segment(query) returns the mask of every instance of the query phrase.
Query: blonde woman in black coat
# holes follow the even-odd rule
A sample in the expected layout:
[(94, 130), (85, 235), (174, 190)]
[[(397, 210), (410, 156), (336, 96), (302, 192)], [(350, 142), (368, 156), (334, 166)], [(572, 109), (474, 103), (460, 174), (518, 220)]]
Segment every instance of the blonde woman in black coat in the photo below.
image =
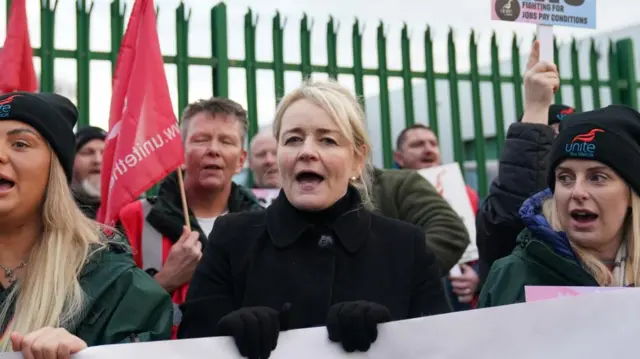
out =
[(449, 312), (440, 279), (441, 275), (434, 254), (426, 248), (423, 231), (418, 227), (372, 214), (368, 186), (371, 167), (368, 160), (371, 148), (367, 138), (363, 112), (355, 97), (346, 89), (332, 81), (305, 84), (284, 98), (279, 104), (273, 127), (278, 142), (277, 161), (282, 180), (282, 190), (271, 206), (262, 212), (225, 215), (216, 221), (211, 238), (193, 277), (183, 309), (183, 318), (179, 333), (180, 338), (233, 336), (241, 355), (251, 358), (267, 358), (276, 346), (280, 330), (326, 325), (330, 340), (341, 343), (346, 351), (366, 351), (377, 338), (377, 323)]

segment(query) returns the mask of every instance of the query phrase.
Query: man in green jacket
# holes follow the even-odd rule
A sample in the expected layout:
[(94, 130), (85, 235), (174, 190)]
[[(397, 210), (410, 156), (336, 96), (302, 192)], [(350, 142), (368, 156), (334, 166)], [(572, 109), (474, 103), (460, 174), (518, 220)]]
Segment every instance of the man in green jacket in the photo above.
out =
[(459, 261), (470, 242), (468, 233), (462, 220), (449, 204), (437, 191), (429, 181), (413, 170), (391, 170), (375, 169), (373, 175), (372, 197), (377, 210), (381, 215), (411, 223), (423, 228), (427, 245), (435, 253), (443, 275), (449, 272), (452, 267)]

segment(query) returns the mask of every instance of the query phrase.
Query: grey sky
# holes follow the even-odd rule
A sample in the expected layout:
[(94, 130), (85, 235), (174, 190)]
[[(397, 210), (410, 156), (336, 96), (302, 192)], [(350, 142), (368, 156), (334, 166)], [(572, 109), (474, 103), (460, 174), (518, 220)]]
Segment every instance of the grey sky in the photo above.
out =
[[(472, 27), (477, 31), (480, 48), (480, 62), (489, 60), (489, 41), (492, 30), (500, 30), (501, 56), (509, 56), (512, 31), (516, 31), (523, 41), (529, 41), (535, 30), (534, 26), (490, 21), (490, 0), (399, 0), (389, 1), (367, 0), (228, 0), (229, 45), (230, 56), (234, 59), (244, 59), (243, 22), (245, 11), (250, 7), (259, 15), (257, 42), (257, 55), (259, 60), (271, 60), (271, 19), (277, 9), (288, 19), (285, 35), (285, 62), (300, 62), (299, 24), (303, 11), (314, 18), (315, 24), (312, 33), (312, 56), (314, 64), (326, 64), (326, 23), (331, 13), (341, 24), (338, 36), (338, 60), (340, 65), (351, 65), (351, 27), (356, 16), (365, 23), (364, 50), (365, 67), (377, 67), (376, 28), (382, 18), (389, 27), (388, 38), (388, 63), (390, 68), (400, 68), (400, 31), (404, 21), (408, 24), (412, 38), (412, 61), (414, 70), (424, 69), (423, 38), (426, 25), (431, 25), (435, 34), (436, 70), (447, 71), (446, 37), (449, 26), (455, 29), (460, 71), (468, 67), (468, 37)], [(107, 128), (110, 94), (110, 64), (106, 62), (91, 62), (91, 123)], [(184, 1), (193, 11), (189, 39), (190, 55), (210, 56), (211, 48), (209, 19), (210, 8), (218, 2), (203, 0)], [(620, 28), (640, 22), (637, 17), (637, 0), (603, 0), (598, 3), (598, 32)], [(75, 0), (59, 0), (55, 41), (57, 48), (75, 49)], [(93, 50), (108, 51), (110, 43), (109, 0), (96, 0), (92, 20), (91, 46)], [(159, 30), (162, 51), (166, 54), (175, 54), (175, 10), (180, 0), (155, 0), (160, 7)], [(270, 122), (275, 102), (271, 72), (263, 71), (258, 74), (259, 122), (264, 125)], [(190, 100), (211, 96), (211, 70), (207, 68), (192, 68), (190, 72)], [(32, 44), (40, 46), (40, 23), (39, 0), (27, 0)], [(230, 76), (231, 97), (246, 105), (244, 71), (232, 70)], [(73, 86), (76, 80), (74, 60), (56, 60), (56, 78)], [(556, 28), (556, 34), (566, 41), (572, 36), (585, 37), (594, 34), (592, 30), (565, 28)], [(167, 66), (166, 71), (176, 109), (176, 72), (174, 66)], [(300, 80), (300, 74), (292, 73), (285, 77), (287, 90), (293, 88)], [(367, 96), (378, 92), (377, 80), (373, 78), (366, 81)], [(0, 40), (5, 36), (5, 7), (0, 5)], [(351, 76), (340, 77), (340, 81), (353, 89)], [(402, 87), (401, 80), (395, 79), (389, 82), (392, 88)], [(35, 63), (39, 70), (39, 61)]]

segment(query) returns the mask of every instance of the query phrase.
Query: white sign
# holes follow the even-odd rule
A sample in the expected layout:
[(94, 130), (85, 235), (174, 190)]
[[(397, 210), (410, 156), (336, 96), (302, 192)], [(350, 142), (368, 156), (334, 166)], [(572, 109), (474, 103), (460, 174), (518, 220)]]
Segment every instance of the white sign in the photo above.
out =
[(491, 0), (492, 14), (492, 19), (511, 22), (529, 23), (539, 25), (575, 27), (595, 29), (596, 25), (597, 0)]
[(269, 207), (273, 201), (278, 197), (280, 190), (281, 189), (252, 188), (252, 191), (260, 203), (264, 208)]
[[(454, 313), (391, 323), (380, 325), (378, 339), (367, 353), (345, 353), (338, 343), (328, 341), (326, 328), (320, 327), (290, 331), (281, 333), (276, 350), (270, 356), (274, 359), (386, 359), (392, 358), (413, 359), (457, 359), (462, 358), (485, 359), (530, 359), (551, 358), (574, 359), (597, 358), (634, 358), (637, 354), (637, 347), (633, 345), (640, 330), (640, 321), (631, 319), (640, 317), (640, 289), (634, 288), (628, 290), (593, 294)], [(231, 338), (204, 338), (194, 339), (91, 347), (73, 356), (72, 359), (157, 359), (241, 359)], [(0, 359), (22, 359), (22, 355), (18, 353), (0, 354)]]
[(537, 38), (540, 42), (540, 60), (554, 63), (553, 26), (563, 26), (596, 29), (596, 0), (491, 0), (492, 20), (498, 20), (512, 22), (528, 23), (537, 25)]
[(476, 243), (475, 213), (474, 213), (467, 193), (466, 186), (460, 167), (457, 163), (452, 163), (445, 165), (423, 169), (418, 172), (432, 184), (445, 200), (450, 204), (453, 209), (461, 218), (468, 232), (470, 240), (470, 243), (458, 264), (467, 263), (479, 259)]

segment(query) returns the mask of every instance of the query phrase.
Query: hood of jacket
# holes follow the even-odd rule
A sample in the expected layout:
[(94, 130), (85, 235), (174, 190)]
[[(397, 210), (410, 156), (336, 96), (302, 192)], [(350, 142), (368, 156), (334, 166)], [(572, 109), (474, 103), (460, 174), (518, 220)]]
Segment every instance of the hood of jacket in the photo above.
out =
[[(146, 219), (152, 226), (165, 236), (175, 241), (180, 237), (184, 223), (184, 218), (176, 171), (162, 181), (157, 196), (149, 200), (154, 204)], [(227, 204), (228, 212), (231, 213), (258, 210), (264, 209), (251, 191), (243, 187), (232, 182), (230, 195)], [(189, 216), (192, 230), (196, 229), (201, 233), (201, 237), (205, 237), (192, 211), (189, 208)]]
[[(579, 262), (570, 244), (565, 232), (554, 230), (544, 216), (542, 210), (543, 204), (546, 200), (551, 199), (553, 195), (550, 189), (545, 190), (535, 194), (524, 202), (519, 212), (521, 218), (526, 227), (536, 239), (542, 241), (552, 249), (555, 253), (564, 257)], [(527, 240), (532, 236), (520, 236), (518, 241)]]

